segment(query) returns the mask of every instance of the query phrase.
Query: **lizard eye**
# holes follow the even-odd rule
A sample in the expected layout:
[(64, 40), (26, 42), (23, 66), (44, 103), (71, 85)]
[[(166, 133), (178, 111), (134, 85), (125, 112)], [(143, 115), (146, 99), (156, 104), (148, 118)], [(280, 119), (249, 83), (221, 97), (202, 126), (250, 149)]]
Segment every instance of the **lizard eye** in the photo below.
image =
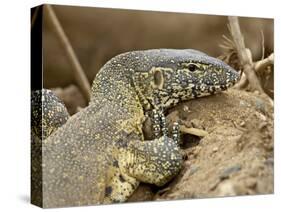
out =
[(194, 64), (188, 64), (187, 67), (191, 72), (193, 72), (197, 70), (199, 68)]
[(187, 68), (190, 72), (193, 72), (200, 69), (198, 65), (193, 63), (183, 63), (183, 65), (182, 63), (183, 67)]

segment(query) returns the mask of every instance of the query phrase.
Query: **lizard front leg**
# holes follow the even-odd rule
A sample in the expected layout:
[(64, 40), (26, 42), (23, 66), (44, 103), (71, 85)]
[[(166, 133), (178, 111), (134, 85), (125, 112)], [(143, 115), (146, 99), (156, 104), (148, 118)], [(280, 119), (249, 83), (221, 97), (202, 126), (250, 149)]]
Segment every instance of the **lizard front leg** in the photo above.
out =
[(182, 155), (179, 146), (179, 130), (178, 123), (174, 123), (171, 138), (168, 135), (168, 131), (165, 116), (160, 112), (155, 111), (153, 127), (156, 139), (143, 141), (139, 140), (130, 141), (126, 147), (121, 149), (117, 159), (114, 164), (109, 170), (110, 174), (110, 180), (105, 189), (105, 198), (104, 203), (123, 202), (128, 199), (138, 186), (140, 182), (144, 182), (161, 186), (165, 184), (173, 178), (180, 170), (182, 166)]
[(159, 186), (163, 185), (173, 178), (179, 171), (182, 166), (182, 155), (178, 144), (179, 142), (179, 130), (178, 123), (175, 123), (173, 127), (173, 134), (171, 139), (168, 135), (168, 131), (166, 121), (164, 115), (160, 113), (156, 118), (160, 123), (155, 123), (154, 129), (156, 138), (152, 140), (142, 141), (136, 141), (130, 142), (126, 150), (121, 156), (119, 160), (119, 163), (123, 173), (127, 173), (129, 176), (133, 177), (142, 182), (154, 184)]

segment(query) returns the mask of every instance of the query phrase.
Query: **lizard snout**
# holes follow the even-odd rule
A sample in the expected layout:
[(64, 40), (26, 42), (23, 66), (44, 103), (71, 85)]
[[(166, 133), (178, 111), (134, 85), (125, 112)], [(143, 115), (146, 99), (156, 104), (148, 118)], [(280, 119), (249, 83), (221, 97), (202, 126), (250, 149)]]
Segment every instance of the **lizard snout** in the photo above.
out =
[(240, 76), (239, 72), (238, 72), (235, 70), (231, 68), (230, 68), (226, 70), (226, 78), (225, 85), (227, 88), (231, 87), (235, 84), (240, 80)]

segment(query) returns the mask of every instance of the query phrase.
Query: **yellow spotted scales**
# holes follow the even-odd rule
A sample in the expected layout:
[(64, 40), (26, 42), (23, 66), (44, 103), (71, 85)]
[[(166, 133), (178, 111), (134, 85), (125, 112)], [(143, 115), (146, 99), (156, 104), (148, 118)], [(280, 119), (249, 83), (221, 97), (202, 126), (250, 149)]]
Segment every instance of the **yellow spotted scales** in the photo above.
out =
[[(230, 67), (221, 61), (196, 50), (155, 49), (151, 50), (129, 52), (121, 54), (113, 58), (104, 65), (97, 75), (93, 83), (91, 100), (88, 107), (69, 118), (65, 124), (57, 125), (50, 130), (43, 128), (47, 133), (42, 138), (42, 170), (43, 181), (41, 182), (39, 177), (33, 177), (33, 196), (41, 193), (35, 190), (40, 188), (42, 182), (42, 198), (33, 197), (34, 201), (41, 201), (43, 207), (55, 207), (85, 205), (120, 202), (125, 202), (142, 181), (160, 186), (163, 185), (173, 178), (181, 169), (182, 159), (178, 145), (170, 138), (165, 135), (150, 141), (145, 141), (142, 130), (142, 126), (145, 119), (145, 114), (154, 109), (164, 111), (182, 101), (216, 93), (234, 85), (239, 78), (238, 73)], [(53, 113), (47, 110), (64, 111), (63, 104), (58, 105), (54, 96), (51, 101), (43, 103), (43, 114), (42, 121), (53, 126), (52, 121), (44, 117), (51, 113), (51, 119), (56, 119)], [(40, 168), (32, 166), (36, 174)], [(36, 127), (32, 127), (34, 134), (36, 134)], [(43, 90), (43, 96), (49, 93)], [(39, 115), (35, 112), (34, 119)], [(32, 149), (33, 158), (36, 154)], [(39, 142), (37, 138), (33, 142)]]

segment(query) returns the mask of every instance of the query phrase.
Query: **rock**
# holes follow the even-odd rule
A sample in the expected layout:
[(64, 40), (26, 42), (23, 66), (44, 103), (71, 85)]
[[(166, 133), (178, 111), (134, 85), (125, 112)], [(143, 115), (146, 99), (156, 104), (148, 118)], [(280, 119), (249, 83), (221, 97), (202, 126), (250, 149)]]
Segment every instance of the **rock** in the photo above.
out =
[(213, 153), (217, 152), (218, 151), (218, 147), (217, 146), (212, 149)]
[(140, 184), (140, 186), (136, 189), (132, 195), (127, 201), (130, 202), (136, 202), (147, 201), (151, 201), (153, 199), (154, 193), (153, 194), (152, 189), (149, 185), (145, 184)]
[(234, 184), (231, 182), (225, 182), (221, 184), (218, 189), (218, 196), (223, 196), (221, 197), (229, 196), (233, 196), (237, 195), (236, 190), (235, 192)]
[(257, 180), (253, 178), (247, 178), (245, 181), (246, 188), (247, 187), (251, 189), (255, 189), (255, 188), (257, 185)]
[(244, 122), (246, 121), (242, 121), (242, 123), (241, 121), (239, 125), (242, 127), (244, 127), (246, 123)]
[(202, 122), (200, 120), (196, 119), (192, 119), (191, 121), (191, 125), (195, 128), (202, 129), (204, 129), (202, 125)]
[(237, 165), (232, 166), (224, 170), (222, 174), (220, 175), (220, 179), (223, 179), (221, 180), (228, 178), (229, 178), (230, 175), (237, 172), (241, 170), (241, 165), (237, 164)]

